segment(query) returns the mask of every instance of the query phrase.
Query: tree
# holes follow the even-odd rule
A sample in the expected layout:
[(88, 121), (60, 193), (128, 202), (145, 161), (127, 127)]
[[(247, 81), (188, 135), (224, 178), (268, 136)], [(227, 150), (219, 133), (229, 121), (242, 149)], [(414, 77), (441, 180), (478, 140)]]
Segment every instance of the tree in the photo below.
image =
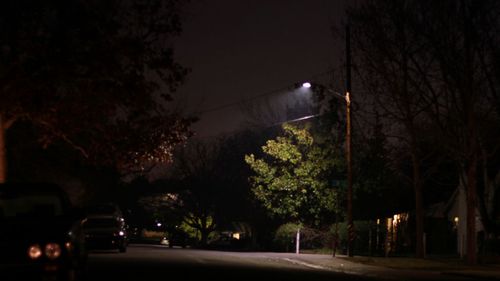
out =
[(321, 215), (334, 210), (336, 199), (335, 191), (331, 189), (328, 181), (330, 173), (337, 163), (338, 159), (328, 153), (327, 149), (314, 142), (313, 136), (307, 130), (285, 124), (283, 125), (284, 135), (268, 141), (261, 149), (265, 154), (263, 158), (256, 158), (253, 154), (245, 155), (245, 161), (252, 169), (256, 175), (250, 178), (255, 196), (272, 214), (290, 219), (295, 222), (318, 224), (321, 223)]
[(369, 130), (365, 128), (366, 132), (359, 142), (354, 142), (354, 148), (356, 152), (355, 165), (355, 203), (356, 207), (355, 212), (355, 216), (360, 220), (370, 220), (377, 218), (388, 216), (392, 216), (397, 211), (402, 210), (406, 211), (409, 203), (412, 203), (408, 199), (412, 198), (411, 194), (412, 190), (411, 185), (405, 184), (397, 172), (397, 167), (390, 151), (395, 150), (402, 155), (407, 155), (405, 152), (390, 146), (387, 136), (384, 133), (384, 127), (375, 113), (374, 127)]
[(188, 71), (173, 60), (173, 51), (169, 44), (169, 40), (180, 33), (179, 1), (174, 0), (164, 1), (88, 1), (78, 0), (45, 2), (23, 0), (2, 2), (0, 9), (0, 44), (2, 49), (0, 59), (0, 180), (5, 181), (6, 170), (5, 151), (5, 133), (18, 120), (28, 121), (36, 125), (40, 144), (46, 147), (57, 140), (63, 141), (81, 153), (83, 157), (93, 162), (104, 163), (128, 170), (137, 168), (144, 169), (151, 163), (170, 161), (173, 145), (185, 140), (190, 121), (166, 106), (172, 93), (182, 82)]
[[(363, 80), (379, 101), (378, 105), (397, 127), (404, 129), (403, 140), (409, 144), (412, 157), (417, 214), (419, 207), (419, 193), (422, 189), (421, 167), (422, 155), (418, 148), (424, 136), (435, 141), (436, 146), (453, 158), (461, 171), (459, 177), (467, 192), (467, 261), (472, 264), (477, 262), (476, 245), (475, 215), (478, 198), (482, 198), (477, 189), (479, 163), (494, 155), (496, 147), (483, 145), (489, 143), (492, 135), (485, 129), (498, 119), (498, 76), (494, 75), (495, 57), (498, 52), (498, 20), (496, 16), (500, 8), (496, 1), (408, 1), (399, 2), (389, 1), (369, 1), (349, 15), (358, 28), (353, 37), (355, 42), (354, 47), (359, 57), (357, 63)], [(417, 241), (417, 257), (422, 255), (421, 243)], [(417, 225), (417, 238), (421, 236)], [(489, 153), (480, 152), (484, 147)]]
[[(175, 207), (165, 211), (178, 217), (183, 223), (178, 223), (190, 233), (195, 234), (201, 245), (205, 245), (211, 232), (218, 229), (223, 231), (232, 226), (236, 222), (248, 222), (254, 227), (262, 226), (270, 227), (265, 213), (255, 203), (250, 193), (248, 178), (251, 172), (249, 167), (242, 160), (245, 154), (256, 149), (263, 138), (260, 134), (255, 132), (246, 131), (227, 137), (223, 137), (212, 140), (200, 140), (192, 139), (176, 150), (174, 161), (163, 178), (154, 183), (158, 188), (154, 197), (163, 200), (166, 193), (176, 194), (176, 201), (171, 203)], [(256, 239), (253, 229), (246, 233)], [(264, 229), (262, 233), (268, 233)]]
[(248, 223), (251, 227), (246, 234), (252, 234), (246, 237), (252, 239), (252, 246), (257, 246), (257, 240), (270, 232), (266, 229), (272, 228), (272, 222), (270, 222), (268, 215), (264, 209), (254, 198), (248, 178), (253, 174), (251, 168), (242, 160), (246, 154), (253, 152), (259, 149), (263, 141), (267, 140), (270, 133), (259, 130), (245, 130), (217, 140), (223, 149), (220, 149), (215, 162), (220, 195), (217, 196), (216, 213), (215, 217), (221, 230), (227, 230), (227, 226), (233, 229), (235, 222), (241, 222)]
[[(425, 9), (425, 16), (431, 19), (432, 25), (423, 20), (418, 22), (426, 31), (423, 35), (431, 48), (429, 54), (436, 62), (429, 72), (422, 72), (425, 88), (429, 94), (425, 96), (435, 105), (427, 110), (427, 114), (432, 118), (434, 127), (444, 138), (446, 150), (455, 161), (460, 172), (459, 179), (467, 194), (467, 260), (471, 265), (477, 262), (476, 211), (480, 210), (480, 216), (487, 231), (491, 231), (487, 213), (481, 207), (488, 189), (488, 176), (484, 176), (483, 184), (485, 193), (480, 193), (480, 174), (487, 175), (487, 171), (496, 166), (489, 166), (488, 162), (498, 156), (498, 145), (490, 145), (498, 142), (498, 121), (500, 116), (498, 110), (498, 100), (499, 82), (498, 75), (494, 74), (495, 57), (499, 50), (498, 32), (500, 25), (497, 15), (500, 10), (500, 5), (495, 1), (484, 1), (478, 2), (465, 0), (460, 2), (448, 1), (434, 6), (432, 10)], [(445, 20), (442, 15), (447, 15)], [(483, 173), (479, 172), (482, 167)]]
[(412, 181), (415, 197), (416, 231), (416, 255), (419, 259), (424, 257), (424, 246), (423, 242), (424, 230), (424, 221), (422, 173), (421, 161), (422, 157), (418, 149), (419, 143), (419, 127), (422, 121), (422, 110), (429, 105), (420, 101), (419, 93), (412, 83), (415, 79), (415, 73), (411, 70), (412, 56), (420, 46), (418, 39), (409, 32), (413, 13), (411, 6), (408, 2), (396, 2), (386, 1), (382, 3), (370, 1), (356, 11), (351, 11), (350, 16), (355, 28), (353, 35), (353, 47), (359, 56), (359, 67), (363, 74), (363, 79), (374, 93), (375, 104), (382, 112), (386, 118), (399, 126), (398, 135), (402, 145), (408, 147), (412, 165)]
[(199, 231), (201, 246), (206, 246), (208, 241), (209, 235), (216, 229), (217, 225), (216, 215), (218, 203), (222, 200), (231, 200), (231, 198), (226, 197), (222, 191), (222, 184), (221, 179), (225, 177), (225, 171), (220, 169), (217, 161), (222, 149), (222, 142), (205, 142), (193, 140), (177, 151), (171, 171), (171, 180), (176, 187), (179, 201), (178, 205), (182, 214), (184, 223), (193, 228)]

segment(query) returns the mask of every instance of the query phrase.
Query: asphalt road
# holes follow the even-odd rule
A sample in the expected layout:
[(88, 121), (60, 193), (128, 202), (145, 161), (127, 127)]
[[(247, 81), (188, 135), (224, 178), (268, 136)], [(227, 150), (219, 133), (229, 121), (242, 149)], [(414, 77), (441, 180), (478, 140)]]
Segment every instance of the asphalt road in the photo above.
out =
[[(325, 256), (317, 255), (296, 255), (283, 253), (231, 252), (170, 248), (158, 245), (130, 245), (126, 254), (113, 251), (92, 252), (89, 257), (87, 280), (92, 281), (104, 280), (109, 281), (135, 280), (140, 281), (186, 280), (229, 280), (233, 281), (252, 280), (258, 281), (271, 280), (299, 280), (303, 281), (336, 280), (474, 280), (470, 279), (422, 272), (402, 272), (386, 269), (372, 269), (338, 261), (337, 265), (325, 267), (321, 262), (325, 260)], [(344, 268), (343, 272), (339, 272), (339, 268)], [(331, 258), (327, 257), (331, 263)]]
[(149, 245), (130, 245), (126, 254), (113, 251), (90, 252), (87, 277), (88, 281), (109, 280), (128, 280), (149, 281), (172, 280), (275, 280), (301, 280), (305, 281), (328, 280), (375, 280), (365, 277), (335, 272), (291, 262), (285, 258), (263, 253), (242, 253), (169, 248), (161, 246)]

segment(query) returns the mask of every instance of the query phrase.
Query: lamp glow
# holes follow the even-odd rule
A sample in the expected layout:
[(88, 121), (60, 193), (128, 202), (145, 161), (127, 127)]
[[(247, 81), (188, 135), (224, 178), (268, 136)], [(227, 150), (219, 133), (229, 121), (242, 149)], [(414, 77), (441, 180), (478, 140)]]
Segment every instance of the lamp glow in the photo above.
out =
[(304, 82), (302, 85), (303, 88), (311, 88), (311, 86), (312, 86), (310, 82)]

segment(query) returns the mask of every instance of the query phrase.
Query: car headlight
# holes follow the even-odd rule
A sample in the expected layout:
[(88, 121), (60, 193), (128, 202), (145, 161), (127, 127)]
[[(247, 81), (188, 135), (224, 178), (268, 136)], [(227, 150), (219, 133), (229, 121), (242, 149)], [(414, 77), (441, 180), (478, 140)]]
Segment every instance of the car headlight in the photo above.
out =
[(59, 244), (55, 243), (48, 243), (45, 247), (45, 254), (47, 257), (48, 258), (54, 260), (52, 259), (57, 259), (61, 254), (61, 248)]
[(28, 249), (28, 256), (32, 259), (36, 259), (40, 258), (42, 254), (42, 250), (40, 246), (41, 245), (35, 244), (33, 245), (31, 245)]

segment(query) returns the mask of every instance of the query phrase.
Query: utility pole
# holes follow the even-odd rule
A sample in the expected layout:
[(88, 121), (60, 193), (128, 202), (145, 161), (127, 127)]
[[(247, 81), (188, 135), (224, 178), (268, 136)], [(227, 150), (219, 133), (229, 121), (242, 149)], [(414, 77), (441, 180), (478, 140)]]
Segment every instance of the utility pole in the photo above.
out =
[(7, 162), (6, 143), (6, 130), (5, 121), (1, 113), (0, 115), (0, 183), (5, 183), (7, 178)]
[(350, 28), (349, 23), (346, 26), (346, 92), (345, 96), (346, 104), (346, 123), (347, 128), (346, 137), (346, 147), (347, 169), (347, 179), (348, 183), (347, 198), (347, 218), (348, 240), (348, 256), (353, 258), (354, 252), (353, 254), (354, 248), (353, 246), (355, 237), (354, 236), (353, 212), (352, 202), (353, 198), (352, 166), (352, 137), (351, 133), (352, 129), (351, 114), (351, 63), (350, 40)]

